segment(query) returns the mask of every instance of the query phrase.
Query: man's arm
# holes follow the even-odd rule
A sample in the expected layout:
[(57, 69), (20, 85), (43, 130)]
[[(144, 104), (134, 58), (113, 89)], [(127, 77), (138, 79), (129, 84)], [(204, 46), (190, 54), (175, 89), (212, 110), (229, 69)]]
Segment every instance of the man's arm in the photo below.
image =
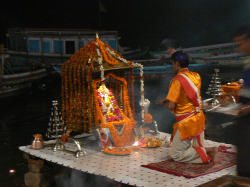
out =
[(176, 103), (172, 101), (165, 99), (160, 101), (159, 100), (159, 104), (162, 104), (163, 105), (168, 109), (172, 111), (175, 109), (176, 105)]

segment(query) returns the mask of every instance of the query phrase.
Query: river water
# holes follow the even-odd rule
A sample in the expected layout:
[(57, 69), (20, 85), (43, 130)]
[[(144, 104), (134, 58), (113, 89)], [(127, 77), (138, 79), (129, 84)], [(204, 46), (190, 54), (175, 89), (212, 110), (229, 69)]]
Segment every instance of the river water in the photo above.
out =
[[(61, 82), (59, 74), (57, 78), (53, 77), (54, 80), (49, 82), (45, 90), (39, 90), (35, 88), (27, 91), (24, 94), (7, 98), (1, 98), (0, 103), (0, 118), (1, 116), (0, 125), (0, 162), (1, 167), (0, 176), (0, 186), (8, 181), (14, 181), (18, 179), (23, 180), (24, 173), (28, 172), (26, 160), (23, 157), (22, 152), (18, 150), (18, 146), (30, 144), (33, 138), (33, 134), (38, 133), (45, 134), (49, 119), (52, 100), (60, 100), (61, 88)], [(145, 78), (145, 98), (148, 98), (151, 102), (149, 111), (157, 122), (160, 130), (161, 131), (172, 133), (172, 125), (174, 122), (174, 116), (166, 109), (160, 105), (154, 104), (156, 100), (165, 97), (168, 91), (168, 86), (174, 74), (170, 72), (163, 78), (158, 78), (156, 77), (148, 79)], [(231, 139), (232, 130), (231, 126), (223, 127), (219, 124), (218, 119), (214, 120), (218, 123), (213, 122), (214, 119), (208, 119), (206, 126), (207, 130), (206, 135), (207, 138), (221, 142), (232, 143)], [(242, 71), (241, 67), (232, 66), (228, 67), (220, 67), (220, 76), (223, 83), (231, 81), (235, 81), (239, 79)], [(211, 76), (214, 72), (215, 66), (203, 66), (199, 67), (195, 67), (190, 69), (197, 72), (202, 76), (202, 97), (206, 98), (205, 92), (209, 83)], [(12, 174), (8, 171), (13, 168), (16, 172)], [(223, 116), (222, 116), (220, 120), (225, 120)]]

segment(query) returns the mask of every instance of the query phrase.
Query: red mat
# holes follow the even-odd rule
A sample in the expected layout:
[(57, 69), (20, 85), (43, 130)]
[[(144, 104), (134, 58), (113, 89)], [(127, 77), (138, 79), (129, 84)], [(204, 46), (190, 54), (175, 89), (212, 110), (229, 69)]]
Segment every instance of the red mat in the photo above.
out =
[(216, 157), (215, 162), (214, 164), (200, 164), (186, 163), (176, 162), (171, 159), (168, 160), (155, 163), (151, 163), (146, 165), (140, 165), (143, 167), (167, 173), (172, 174), (179, 176), (183, 176), (188, 178), (192, 178), (211, 173), (216, 172), (221, 170), (232, 166), (236, 164), (236, 153), (229, 152), (221, 150), (217, 153)]

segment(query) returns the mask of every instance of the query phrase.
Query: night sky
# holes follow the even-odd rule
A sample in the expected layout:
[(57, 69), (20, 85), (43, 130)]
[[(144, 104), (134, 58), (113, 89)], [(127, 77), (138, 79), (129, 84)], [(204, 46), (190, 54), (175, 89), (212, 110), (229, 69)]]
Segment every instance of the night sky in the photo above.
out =
[[(27, 27), (69, 27), (95, 29), (99, 29), (118, 30), (122, 38), (120, 43), (133, 47), (149, 47), (153, 50), (159, 49), (162, 40), (168, 38), (174, 40), (178, 46), (189, 47), (227, 42), (231, 42), (233, 33), (241, 24), (250, 23), (250, 1), (246, 0), (158, 0), (80, 0), (56, 1), (58, 0), (30, 1), (8, 1), (6, 6), (1, 8), (0, 16), (1, 35), (5, 28), (18, 26)], [(99, 8), (99, 1), (101, 1), (104, 8)]]

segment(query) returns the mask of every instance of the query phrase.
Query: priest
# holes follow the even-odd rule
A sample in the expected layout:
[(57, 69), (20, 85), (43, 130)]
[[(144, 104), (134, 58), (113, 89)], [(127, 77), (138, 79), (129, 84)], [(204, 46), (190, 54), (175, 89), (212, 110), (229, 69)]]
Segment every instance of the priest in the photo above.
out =
[(201, 84), (201, 78), (199, 74), (195, 72), (189, 71), (188, 67), (189, 63), (189, 58), (187, 54), (181, 51), (172, 51), (171, 59), (174, 71), (176, 75), (172, 80), (169, 87), (169, 91), (166, 99), (160, 101), (166, 108), (172, 111), (176, 119), (176, 122), (173, 126), (173, 133), (171, 139), (171, 152), (170, 154), (173, 160), (178, 162), (195, 163), (212, 163), (217, 150), (216, 148), (205, 148), (204, 141), (205, 121), (205, 117), (203, 112), (201, 109), (201, 98), (200, 94)]

